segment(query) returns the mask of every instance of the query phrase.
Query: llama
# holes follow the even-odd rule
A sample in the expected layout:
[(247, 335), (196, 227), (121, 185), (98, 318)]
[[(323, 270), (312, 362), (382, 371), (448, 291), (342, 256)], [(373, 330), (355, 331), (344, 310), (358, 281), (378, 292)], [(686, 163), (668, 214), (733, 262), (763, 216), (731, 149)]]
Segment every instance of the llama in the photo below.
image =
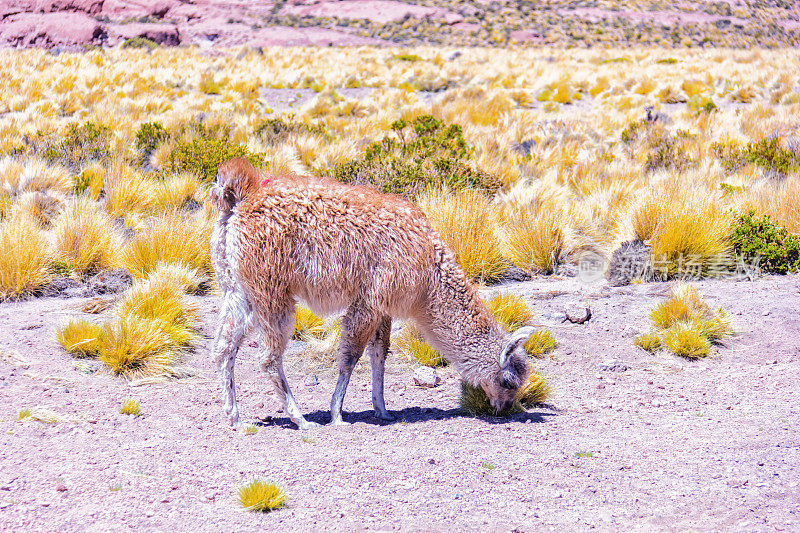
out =
[(213, 264), (223, 296), (219, 328), (212, 349), (224, 388), (225, 410), (232, 425), (238, 424), (233, 365), (242, 338), (251, 325), (259, 331), (264, 352), (260, 364), (275, 386), (292, 421), (303, 430), (316, 425), (304, 419), (292, 395), (283, 370), (282, 357), (293, 330), (295, 303), (302, 299), (315, 313), (326, 315), (344, 311), (338, 359), (339, 375), (330, 406), (332, 424), (343, 424), (342, 405), (353, 368), (366, 348), (372, 367), (372, 399), (376, 418), (393, 420), (384, 403), (383, 380), (392, 318), (411, 319), (430, 343), (455, 367), (465, 381), (483, 388), (495, 409), (508, 409), (528, 373), (525, 355), (519, 349), (535, 330), (527, 325), (508, 335), (482, 303), (475, 288), (419, 208), (399, 196), (383, 194), (372, 188), (342, 184), (332, 179), (295, 176), (262, 176), (242, 157), (221, 164), (210, 197), (221, 213), (212, 238)]

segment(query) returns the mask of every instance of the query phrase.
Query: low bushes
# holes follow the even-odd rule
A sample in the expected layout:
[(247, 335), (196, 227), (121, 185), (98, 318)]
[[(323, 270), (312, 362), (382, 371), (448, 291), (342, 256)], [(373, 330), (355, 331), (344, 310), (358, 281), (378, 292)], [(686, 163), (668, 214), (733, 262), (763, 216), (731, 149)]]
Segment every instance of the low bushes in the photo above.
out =
[(445, 187), (454, 191), (469, 187), (496, 190), (501, 184), (490, 176), (473, 169), (467, 161), (471, 151), (463, 137), (460, 126), (454, 124), (448, 125), (428, 114), (409, 121), (399, 120), (390, 125), (394, 136), (387, 136), (368, 147), (362, 160), (351, 161), (340, 165), (334, 170), (334, 177), (346, 183), (371, 184), (384, 192), (399, 194), (411, 198), (431, 187)]
[(734, 251), (751, 261), (758, 258), (758, 265), (761, 270), (766, 272), (782, 274), (800, 269), (800, 239), (796, 236), (789, 233), (786, 228), (771, 221), (769, 215), (758, 218), (753, 210), (740, 216), (733, 230), (732, 242)]

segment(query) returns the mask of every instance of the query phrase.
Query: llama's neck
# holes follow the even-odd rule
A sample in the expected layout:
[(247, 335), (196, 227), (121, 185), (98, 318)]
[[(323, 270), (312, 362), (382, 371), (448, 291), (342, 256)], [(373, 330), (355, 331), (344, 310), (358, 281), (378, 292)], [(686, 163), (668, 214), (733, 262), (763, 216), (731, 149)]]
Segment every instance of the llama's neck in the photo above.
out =
[(476, 385), (497, 369), (499, 355), (505, 340), (503, 331), (483, 304), (474, 285), (469, 281), (451, 253), (443, 248), (437, 255), (430, 281), (424, 329), (427, 330), (429, 340), (448, 362), (453, 364), (464, 380)]

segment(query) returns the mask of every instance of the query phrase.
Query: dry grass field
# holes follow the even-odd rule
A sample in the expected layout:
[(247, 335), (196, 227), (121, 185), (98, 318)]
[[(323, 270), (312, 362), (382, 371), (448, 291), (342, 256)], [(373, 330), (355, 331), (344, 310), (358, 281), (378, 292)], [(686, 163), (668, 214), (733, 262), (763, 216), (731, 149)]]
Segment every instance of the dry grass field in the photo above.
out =
[[(798, 413), (759, 367), (767, 360), (781, 366), (786, 388), (796, 385), (797, 348), (787, 333), (780, 346), (768, 341), (770, 333), (798, 325), (789, 310), (798, 297), (796, 271), (800, 268), (800, 57), (792, 49), (102, 48), (82, 53), (0, 49), (0, 312), (4, 377), (0, 393), (8, 400), (0, 418), (7, 430), (4, 450), (16, 450), (21, 438), (65, 440), (58, 427), (109, 447), (109, 434), (130, 438), (138, 419), (146, 435), (174, 433), (153, 402), (168, 402), (173, 392), (181, 405), (205, 402), (192, 420), (180, 420), (182, 439), (204, 439), (194, 428), (214, 426), (213, 439), (221, 447), (271, 446), (267, 434), (289, 448), (313, 446), (314, 435), (289, 443), (280, 422), (252, 418), (266, 409), (258, 404), (254, 375), (242, 385), (247, 425), (231, 438), (215, 416), (212, 364), (207, 359), (218, 293), (210, 264), (209, 237), (218, 213), (207, 200), (218, 164), (234, 156), (245, 156), (266, 172), (331, 176), (346, 182), (371, 185), (416, 201), (453, 251), (464, 270), (480, 285), (492, 311), (509, 331), (524, 323), (545, 327), (525, 346), (536, 369), (507, 430), (543, 451), (548, 431), (529, 434), (525, 422), (562, 418), (548, 429), (566, 447), (558, 431), (599, 423), (593, 413), (620, 398), (606, 399), (594, 377), (598, 361), (612, 355), (634, 361), (626, 369), (637, 392), (650, 391), (654, 366), (679, 364), (681, 374), (659, 379), (678, 395), (683, 377), (692, 394), (710, 384), (685, 376), (705, 370), (721, 382), (730, 378), (736, 387), (749, 387), (748, 375), (769, 389), (771, 397), (754, 401), (745, 419), (754, 425), (754, 409), (767, 409), (772, 401), (788, 402), (772, 417), (764, 412), (764, 426), (780, 432), (780, 442), (797, 450), (797, 433), (783, 428)], [(606, 510), (593, 488), (588, 521), (575, 524), (581, 509), (544, 515), (559, 508), (541, 492), (542, 515), (514, 504), (519, 521), (491, 512), (500, 502), (457, 489), (481, 509), (479, 521), (471, 524), (457, 501), (441, 495), (423, 501), (408, 499), (412, 520), (393, 522), (383, 509), (348, 505), (339, 523), (333, 514), (337, 497), (320, 511), (327, 521), (315, 522), (312, 501), (323, 488), (276, 469), (271, 481), (288, 486), (261, 484), (245, 475), (264, 473), (222, 455), (202, 466), (204, 476), (218, 469), (223, 479), (206, 492), (171, 488), (173, 478), (141, 466), (125, 466), (155, 483), (155, 490), (184, 494), (191, 516), (207, 516), (212, 505), (225, 509), (211, 528), (443, 529), (449, 518), (463, 528), (537, 530), (537, 524), (570, 529), (790, 529), (798, 527), (797, 503), (757, 509), (770, 520), (719, 512), (716, 506), (736, 510), (762, 494), (717, 494), (706, 513), (692, 522), (677, 519), (695, 492), (671, 494), (661, 510), (676, 521), (645, 519), (652, 494), (635, 503), (626, 496)], [(437, 406), (429, 412), (403, 412), (403, 423), (416, 423), (426, 447), (432, 452), (436, 420), (463, 437), (476, 428), (489, 441), (503, 418), (453, 418), (458, 380), (413, 328), (395, 324), (392, 350), (398, 358), (392, 379), (397, 391), (420, 365), (440, 367), (447, 392), (410, 392), (389, 409), (411, 407), (405, 401)], [(322, 410), (331, 380), (340, 324), (300, 307), (293, 345), (299, 359), (292, 370), (292, 380), (314, 390), (314, 406)], [(72, 499), (74, 489), (54, 471), (25, 482), (30, 473), (17, 451), (3, 451), (0, 463), (17, 473), (0, 479), (0, 505), (15, 516), (9, 527), (53, 528), (54, 515), (40, 509), (32, 487), (49, 483)], [(513, 473), (519, 462), (498, 460), (510, 472), (506, 481), (488, 478), (500, 453), (466, 477), (511, 497), (532, 486)], [(144, 528), (180, 527), (178, 517), (158, 513), (173, 497), (132, 507), (121, 523)], [(660, 392), (623, 398), (607, 422), (618, 424), (635, 411), (634, 430), (650, 434), (644, 421)], [(102, 413), (65, 415), (64, 388), (99, 395)], [(557, 492), (570, 498), (575, 475), (592, 456), (591, 450), (569, 450), (575, 471), (549, 457), (561, 479)], [(109, 483), (98, 501), (110, 504), (108, 492), (131, 488), (138, 499), (146, 489), (127, 479), (119, 485), (103, 469), (80, 481)], [(79, 511), (62, 527), (81, 530), (80, 519), (112, 527), (114, 519), (103, 509)], [(593, 306), (595, 317), (588, 324), (566, 324), (563, 308)], [(369, 458), (376, 450), (355, 444), (383, 428), (372, 424), (342, 435)], [(270, 512), (279, 518), (249, 523), (242, 515), (224, 515), (238, 506)], [(761, 303), (780, 293), (780, 323), (761, 320)], [(782, 495), (797, 494), (797, 471), (781, 463)], [(764, 433), (733, 439), (755, 461)], [(372, 489), (382, 481), (353, 473), (345, 484), (352, 491)], [(432, 518), (414, 507), (444, 498), (446, 515)], [(717, 473), (746, 487), (749, 465)], [(703, 438), (727, 438), (734, 428), (707, 429)], [(241, 481), (238, 505), (232, 488), (223, 501), (219, 488)], [(676, 487), (686, 487), (683, 468), (669, 472)], [(600, 395), (588, 412), (577, 398)], [(584, 440), (612, 456), (606, 445), (584, 434)], [(319, 441), (335, 448), (335, 434), (323, 433)], [(46, 377), (68, 372), (66, 385)], [(208, 398), (185, 392), (196, 383)], [(604, 469), (598, 480), (621, 481)], [(677, 414), (687, 431), (696, 421)], [(656, 423), (667, 427), (676, 419), (663, 416)], [(182, 469), (174, 484), (190, 482)], [(546, 417), (528, 410), (545, 405)]]

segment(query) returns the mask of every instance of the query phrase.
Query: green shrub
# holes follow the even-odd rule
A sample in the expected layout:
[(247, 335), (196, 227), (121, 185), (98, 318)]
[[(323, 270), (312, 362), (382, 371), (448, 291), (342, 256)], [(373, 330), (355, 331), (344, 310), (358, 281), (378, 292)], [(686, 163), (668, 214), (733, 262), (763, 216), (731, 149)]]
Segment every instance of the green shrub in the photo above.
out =
[(310, 126), (305, 124), (293, 122), (287, 122), (279, 118), (272, 118), (267, 119), (256, 127), (254, 133), (270, 144), (277, 144), (285, 140), (292, 133), (310, 133), (325, 134), (324, 128), (317, 126)]
[(748, 143), (744, 151), (746, 159), (767, 170), (772, 170), (777, 171), (783, 174), (787, 174), (796, 169), (798, 165), (798, 159), (793, 152), (782, 147), (780, 138), (774, 138), (772, 139), (763, 139), (755, 143)]
[(664, 127), (654, 127), (649, 130), (646, 140), (649, 152), (645, 166), (646, 170), (650, 172), (662, 169), (672, 169), (682, 172), (692, 164), (688, 149), (690, 145), (696, 143), (696, 136), (680, 129), (673, 137)]
[(229, 159), (245, 155), (255, 167), (263, 166), (264, 155), (249, 153), (244, 146), (224, 140), (209, 138), (194, 138), (190, 141), (179, 141), (168, 157), (168, 168), (175, 172), (185, 171), (193, 173), (209, 183), (213, 182), (220, 164)]
[(655, 62), (658, 64), (674, 64), (678, 62), (678, 60), (674, 58), (665, 58), (657, 61)]
[(145, 153), (151, 153), (164, 141), (169, 138), (169, 133), (160, 123), (154, 122), (150, 122), (141, 124), (136, 134), (136, 140), (135, 144), (137, 149)]
[(347, 183), (372, 184), (384, 192), (412, 197), (432, 186), (444, 186), (451, 189), (476, 188), (495, 190), (501, 185), (498, 180), (469, 166), (467, 162), (471, 151), (463, 137), (461, 126), (453, 124), (449, 126), (434, 117), (426, 115), (418, 117), (410, 121), (398, 120), (391, 125), (393, 136), (388, 136), (368, 147), (363, 159), (349, 162), (338, 166), (334, 171), (334, 178)]
[(766, 272), (782, 274), (800, 269), (800, 239), (796, 236), (789, 233), (786, 228), (771, 221), (769, 215), (765, 215), (761, 218), (756, 218), (754, 210), (740, 216), (733, 230), (732, 242), (735, 254), (744, 256), (748, 261), (760, 257), (759, 267)]
[(748, 161), (747, 157), (739, 144), (732, 142), (719, 142), (711, 144), (711, 152), (720, 162), (723, 168), (730, 173), (734, 173), (743, 167)]
[(621, 141), (627, 144), (631, 144), (641, 138), (646, 134), (649, 123), (645, 120), (638, 120), (628, 124), (621, 134)]
[(158, 45), (155, 41), (144, 37), (133, 37), (125, 40), (121, 46), (124, 48), (146, 48), (150, 50), (154, 50)]
[(105, 125), (88, 121), (82, 124), (70, 123), (61, 141), (46, 148), (42, 156), (50, 163), (57, 163), (75, 169), (93, 161), (106, 161), (110, 155), (109, 141), (112, 133), (111, 128)]
[(712, 98), (708, 96), (695, 95), (687, 103), (687, 108), (695, 114), (706, 113), (710, 113), (718, 109), (718, 107), (714, 102)]
[(422, 61), (421, 57), (415, 54), (402, 53), (392, 56), (392, 59), (403, 61), (412, 62)]

